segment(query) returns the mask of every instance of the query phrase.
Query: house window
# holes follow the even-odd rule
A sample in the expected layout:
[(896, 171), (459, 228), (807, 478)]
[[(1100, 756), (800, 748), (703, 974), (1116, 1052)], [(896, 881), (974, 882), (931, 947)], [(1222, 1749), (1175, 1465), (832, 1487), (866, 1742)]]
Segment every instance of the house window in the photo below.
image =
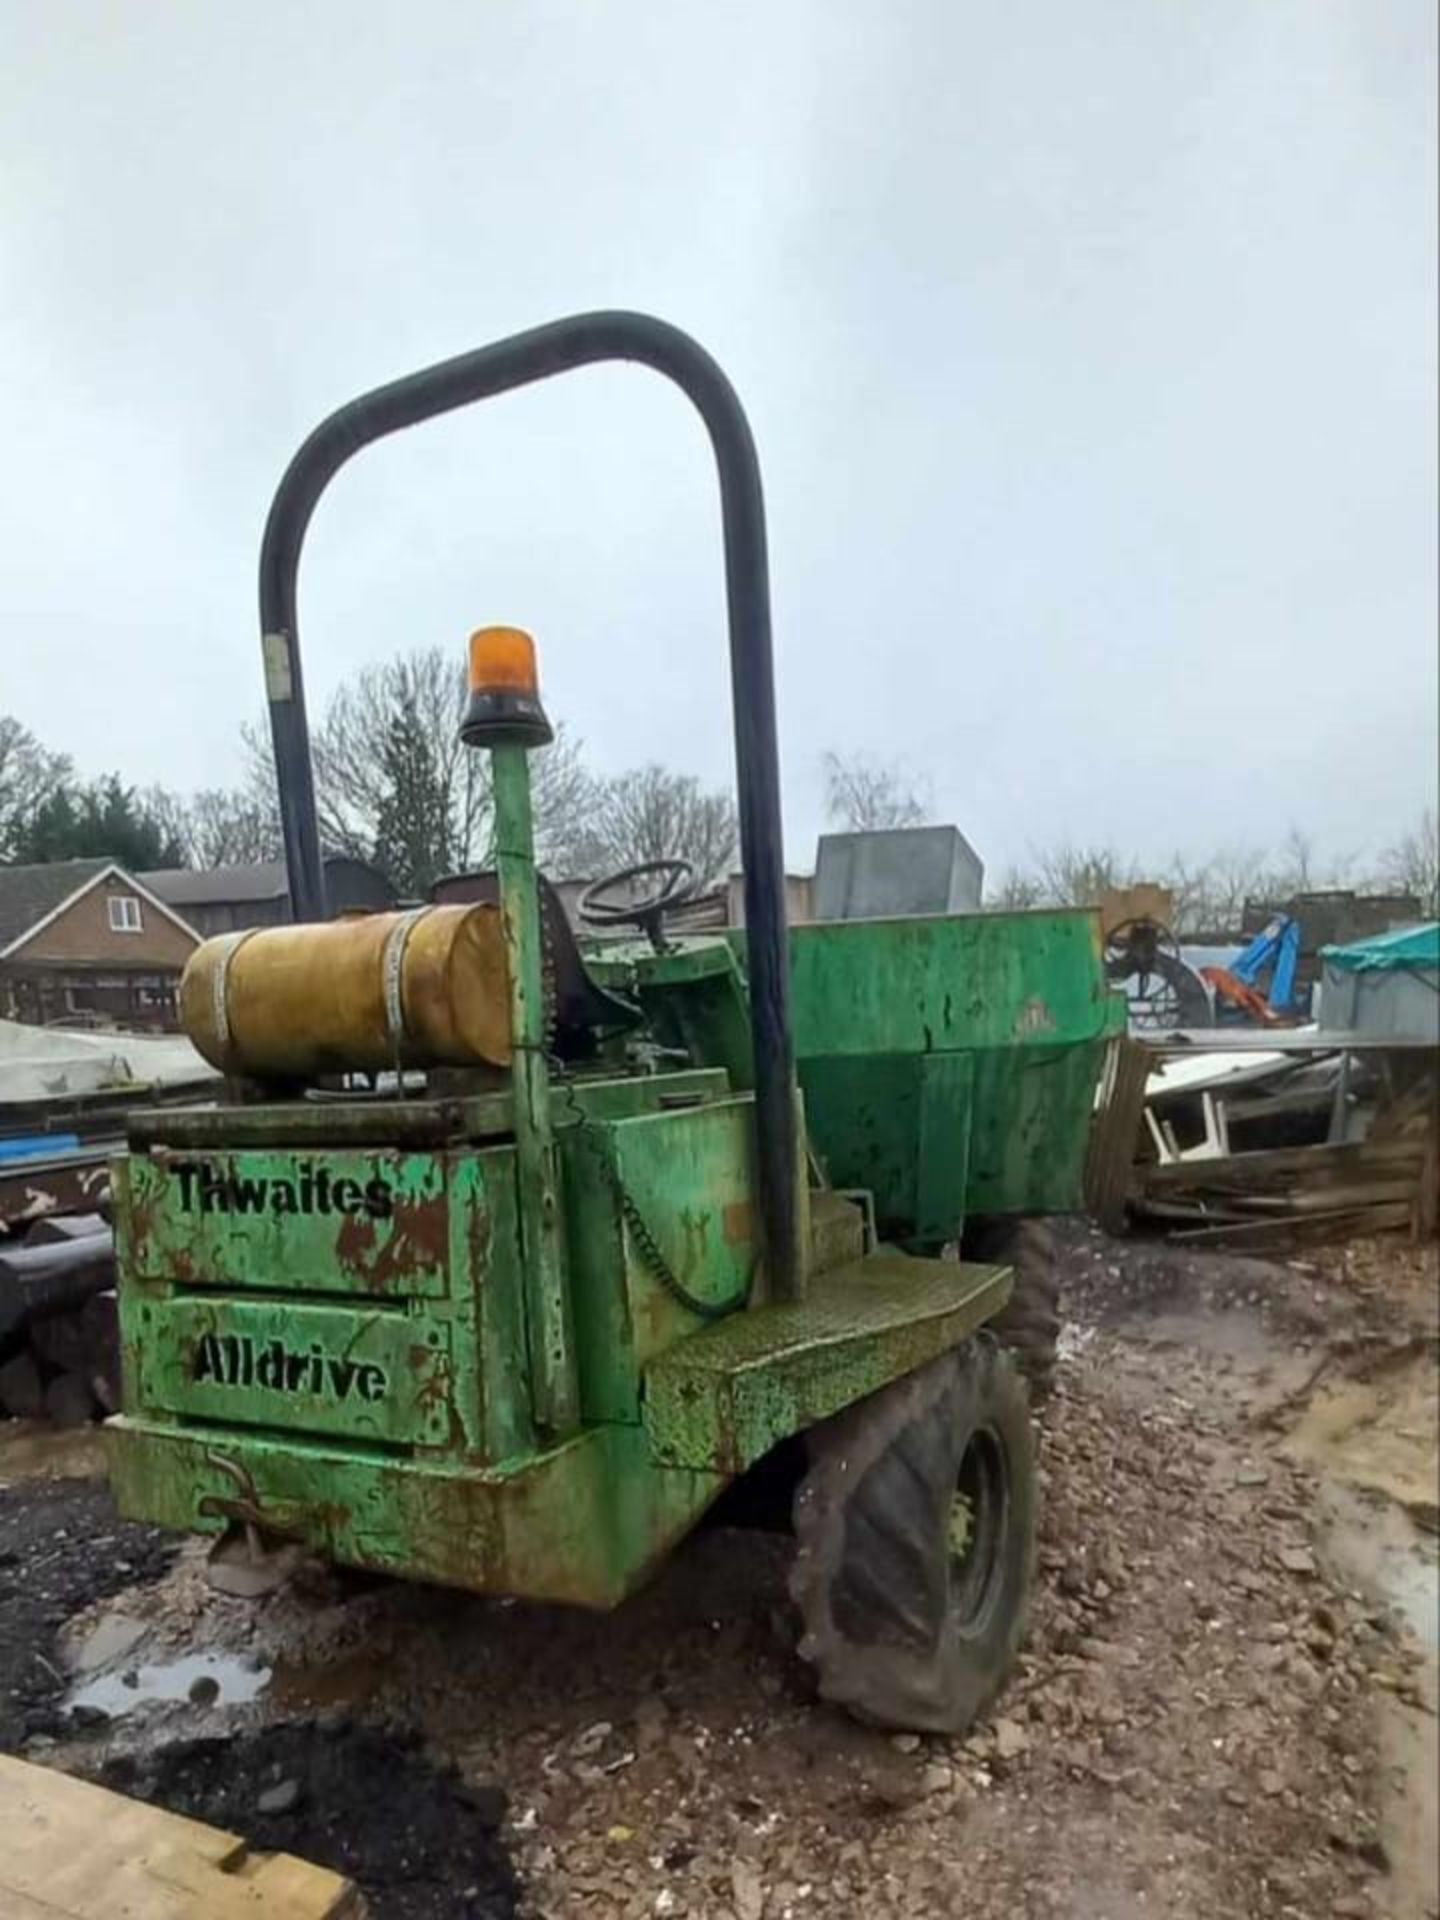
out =
[(123, 933), (142, 931), (141, 905), (137, 897), (124, 895), (111, 895), (108, 899), (109, 926), (112, 931)]

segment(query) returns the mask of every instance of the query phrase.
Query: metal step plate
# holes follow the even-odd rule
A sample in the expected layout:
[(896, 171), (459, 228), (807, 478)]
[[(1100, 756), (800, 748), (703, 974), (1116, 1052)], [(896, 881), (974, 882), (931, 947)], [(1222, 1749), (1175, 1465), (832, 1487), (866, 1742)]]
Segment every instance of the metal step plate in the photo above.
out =
[(644, 1418), (654, 1456), (663, 1465), (735, 1473), (750, 1465), (780, 1440), (828, 1416), (950, 1348), (1000, 1310), (1010, 1295), (1009, 1268), (921, 1259), (883, 1250), (814, 1279), (805, 1301), (744, 1310), (677, 1343), (651, 1365), (645, 1375)]

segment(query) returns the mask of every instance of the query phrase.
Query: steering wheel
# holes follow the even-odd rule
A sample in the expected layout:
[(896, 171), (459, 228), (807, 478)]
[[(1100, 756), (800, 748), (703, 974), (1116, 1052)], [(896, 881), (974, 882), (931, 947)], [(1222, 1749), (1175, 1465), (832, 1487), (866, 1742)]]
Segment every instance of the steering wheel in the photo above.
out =
[[(659, 859), (639, 863), (587, 885), (578, 902), (578, 913), (589, 924), (598, 927), (634, 925), (647, 935), (657, 952), (665, 949), (662, 933), (664, 915), (686, 904), (695, 892), (696, 874), (691, 862), (681, 859)], [(655, 883), (645, 892), (637, 893), (635, 882), (653, 878)], [(618, 900), (605, 898), (623, 888), (627, 897)]]

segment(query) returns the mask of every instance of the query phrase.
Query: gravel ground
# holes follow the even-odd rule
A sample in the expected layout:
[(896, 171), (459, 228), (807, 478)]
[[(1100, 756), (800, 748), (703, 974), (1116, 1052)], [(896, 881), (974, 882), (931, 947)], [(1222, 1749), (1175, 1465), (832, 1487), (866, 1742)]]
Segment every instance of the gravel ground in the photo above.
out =
[[(362, 1591), (325, 1577), (253, 1609), (208, 1593), (193, 1549), (137, 1603), (150, 1628), (143, 1656), (224, 1645), (275, 1666), (269, 1690), (248, 1709), (182, 1703), (53, 1745), (32, 1738), (33, 1756), (91, 1771), (138, 1753), (160, 1796), (187, 1771), (152, 1764), (173, 1741), (252, 1733), (268, 1721), (312, 1731), (354, 1721), (387, 1741), (422, 1736), (430, 1762), (456, 1769), (483, 1809), (509, 1802), (504, 1837), (521, 1877), (521, 1913), (558, 1920), (674, 1915), (713, 1920), (805, 1920), (805, 1916), (1074, 1916), (1076, 1920), (1316, 1920), (1323, 1915), (1423, 1920), (1432, 1897), (1392, 1871), (1385, 1814), (1394, 1781), (1377, 1767), (1378, 1702), (1426, 1714), (1420, 1657), (1354, 1575), (1332, 1575), (1315, 1480), (1285, 1444), (1317, 1381), (1416, 1354), (1433, 1335), (1417, 1313), (1434, 1285), (1434, 1259), (1393, 1246), (1285, 1266), (1110, 1242), (1076, 1231), (1065, 1364), (1043, 1434), (1044, 1514), (1039, 1587), (1022, 1667), (990, 1722), (964, 1741), (888, 1737), (854, 1725), (809, 1697), (784, 1596), (785, 1541), (716, 1531), (694, 1539), (651, 1589), (603, 1619), (382, 1583)], [(225, 1825), (260, 1833), (264, 1769), (237, 1757), (230, 1772), (216, 1759)], [(424, 1915), (466, 1915), (459, 1882)], [(122, 1596), (74, 1621), (71, 1642), (126, 1601)], [(330, 1783), (326, 1806), (348, 1806), (344, 1784)], [(357, 1791), (351, 1816), (363, 1823), (372, 1803)]]

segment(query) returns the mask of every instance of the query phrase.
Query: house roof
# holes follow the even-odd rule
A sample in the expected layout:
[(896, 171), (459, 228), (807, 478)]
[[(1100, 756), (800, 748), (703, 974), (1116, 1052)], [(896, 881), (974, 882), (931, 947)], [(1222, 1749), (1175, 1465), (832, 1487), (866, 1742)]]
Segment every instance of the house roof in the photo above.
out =
[[(181, 911), (187, 906), (235, 905), (276, 899), (288, 892), (287, 868), (283, 860), (222, 865), (206, 869), (173, 868), (148, 871), (140, 876), (154, 894)], [(343, 854), (325, 854), (321, 862), (327, 874), (338, 869), (357, 870), (379, 875), (379, 871), (368, 863)]]
[(10, 945), (37, 922), (48, 915), (115, 863), (102, 857), (30, 865), (0, 866), (0, 951)]
[(256, 901), (274, 899), (286, 891), (288, 885), (284, 861), (277, 860), (220, 866), (207, 869), (172, 868), (148, 871), (143, 876), (146, 883), (160, 898), (175, 906)]
[(91, 858), (21, 866), (0, 866), (0, 959), (27, 942), (42, 926), (107, 875), (114, 875), (198, 943), (200, 936), (165, 900), (157, 896), (144, 882), (108, 858)]

